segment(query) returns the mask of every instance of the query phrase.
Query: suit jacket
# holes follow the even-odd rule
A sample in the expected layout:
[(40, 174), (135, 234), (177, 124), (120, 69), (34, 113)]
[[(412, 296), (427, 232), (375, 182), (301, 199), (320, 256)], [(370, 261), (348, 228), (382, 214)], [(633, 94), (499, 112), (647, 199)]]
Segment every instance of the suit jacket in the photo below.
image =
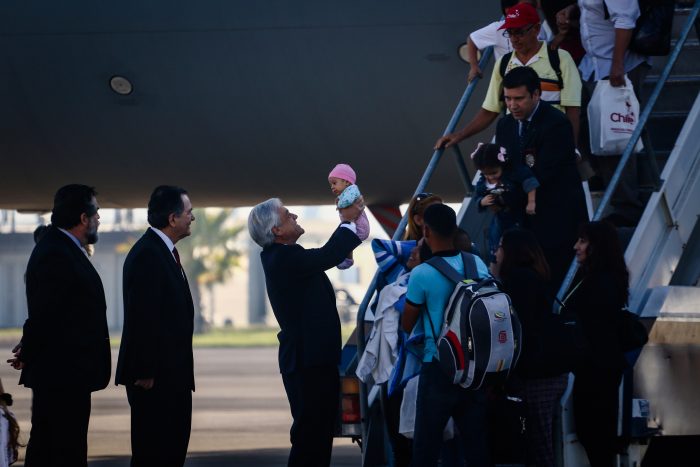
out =
[(154, 378), (155, 386), (194, 390), (194, 378), (192, 345), (194, 310), (192, 298), (186, 278), (165, 243), (150, 227), (127, 254), (123, 270), (124, 323), (115, 379), (116, 384), (131, 385), (138, 379)]
[(510, 115), (506, 115), (498, 122), (496, 134), (496, 143), (505, 147), (509, 156), (516, 155), (516, 161), (525, 164), (528, 154), (534, 156), (534, 165), (530, 168), (541, 185), (537, 188), (536, 199), (536, 216), (526, 216), (526, 224), (535, 234), (544, 249), (572, 248), (576, 240), (579, 225), (587, 219), (587, 213), (582, 185), (576, 165), (575, 149), (572, 126), (565, 114), (541, 100), (539, 106), (533, 116), (525, 136), (524, 151), (521, 151), (519, 139), (519, 123)]
[(319, 365), (336, 364), (340, 362), (341, 341), (340, 322), (336, 306), (335, 290), (324, 272), (340, 263), (361, 241), (351, 230), (339, 227), (323, 247), (316, 249), (305, 249), (299, 245), (286, 245), (275, 243), (262, 249), (261, 256), (268, 294), (275, 316), (281, 328), (278, 338), (280, 343), (279, 354), (279, 365), (281, 373), (286, 374), (300, 369)]
[(82, 391), (94, 391), (105, 388), (109, 382), (111, 371), (111, 358), (104, 291), (100, 277), (85, 253), (72, 239), (55, 227), (51, 227), (44, 237), (35, 247), (29, 259), (26, 274), (26, 288), (28, 307), (28, 318), (24, 324), (21, 357), (25, 364), (20, 383), (35, 389), (67, 387)]

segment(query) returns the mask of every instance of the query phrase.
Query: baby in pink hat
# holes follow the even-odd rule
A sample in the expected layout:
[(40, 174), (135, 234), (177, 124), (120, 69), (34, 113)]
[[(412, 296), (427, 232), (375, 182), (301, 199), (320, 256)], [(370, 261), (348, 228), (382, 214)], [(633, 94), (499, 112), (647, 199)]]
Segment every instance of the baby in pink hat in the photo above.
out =
[[(341, 164), (335, 166), (328, 175), (328, 180), (333, 194), (336, 195), (336, 204), (338, 208), (345, 208), (354, 204), (361, 195), (359, 188), (355, 185), (356, 179), (355, 171), (347, 164)], [(357, 235), (362, 240), (367, 240), (370, 231), (369, 222), (364, 209), (356, 221)], [(354, 262), (351, 251), (348, 257), (337, 266), (340, 269), (346, 269), (352, 266)]]

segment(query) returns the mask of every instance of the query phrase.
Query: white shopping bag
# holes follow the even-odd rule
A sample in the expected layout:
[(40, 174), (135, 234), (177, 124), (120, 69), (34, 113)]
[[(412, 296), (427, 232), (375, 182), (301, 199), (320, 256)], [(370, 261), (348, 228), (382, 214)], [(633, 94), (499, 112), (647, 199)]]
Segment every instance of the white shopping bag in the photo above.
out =
[[(597, 155), (619, 155), (623, 153), (629, 141), (631, 134), (636, 128), (640, 115), (639, 104), (630, 81), (625, 75), (625, 85), (620, 87), (611, 86), (609, 80), (601, 80), (597, 82), (593, 95), (587, 109), (588, 115), (591, 153)], [(635, 147), (635, 152), (641, 152), (644, 148), (640, 137)]]

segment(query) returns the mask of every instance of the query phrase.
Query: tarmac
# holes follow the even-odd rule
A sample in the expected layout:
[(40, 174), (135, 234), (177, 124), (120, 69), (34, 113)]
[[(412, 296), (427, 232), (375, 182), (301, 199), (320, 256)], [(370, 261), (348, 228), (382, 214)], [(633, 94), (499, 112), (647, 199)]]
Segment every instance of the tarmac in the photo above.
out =
[[(214, 467), (231, 466), (244, 467), (285, 466), (290, 446), (289, 439), (291, 416), (277, 365), (277, 348), (206, 348), (194, 349), (196, 389), (193, 395), (193, 423), (186, 467)], [(124, 387), (112, 383), (104, 390), (94, 393), (88, 439), (89, 467), (128, 467), (130, 452), (130, 413)], [(31, 391), (16, 384), (20, 374), (7, 364), (3, 356), (0, 372), (6, 391), (13, 395), (14, 403), (12, 409), (20, 422), (22, 443), (27, 443), (30, 426)], [(332, 466), (359, 466), (361, 462), (360, 448), (348, 439), (335, 439)], [(66, 356), (66, 384), (70, 384), (70, 356)], [(5, 351), (2, 355), (11, 356), (11, 343), (5, 343), (0, 348)], [(116, 363), (116, 348), (112, 356), (113, 370)], [(23, 450), (19, 462), (13, 465), (23, 466)], [(66, 416), (70, 416), (70, 407), (66, 407)]]

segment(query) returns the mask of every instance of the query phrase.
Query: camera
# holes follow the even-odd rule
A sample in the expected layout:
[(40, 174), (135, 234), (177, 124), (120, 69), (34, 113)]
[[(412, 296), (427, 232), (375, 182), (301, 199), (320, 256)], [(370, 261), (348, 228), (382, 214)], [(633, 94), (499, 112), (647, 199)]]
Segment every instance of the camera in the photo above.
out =
[(496, 197), (503, 195), (506, 191), (507, 191), (505, 187), (501, 185), (500, 185), (486, 191), (487, 196), (488, 195), (492, 195)]

